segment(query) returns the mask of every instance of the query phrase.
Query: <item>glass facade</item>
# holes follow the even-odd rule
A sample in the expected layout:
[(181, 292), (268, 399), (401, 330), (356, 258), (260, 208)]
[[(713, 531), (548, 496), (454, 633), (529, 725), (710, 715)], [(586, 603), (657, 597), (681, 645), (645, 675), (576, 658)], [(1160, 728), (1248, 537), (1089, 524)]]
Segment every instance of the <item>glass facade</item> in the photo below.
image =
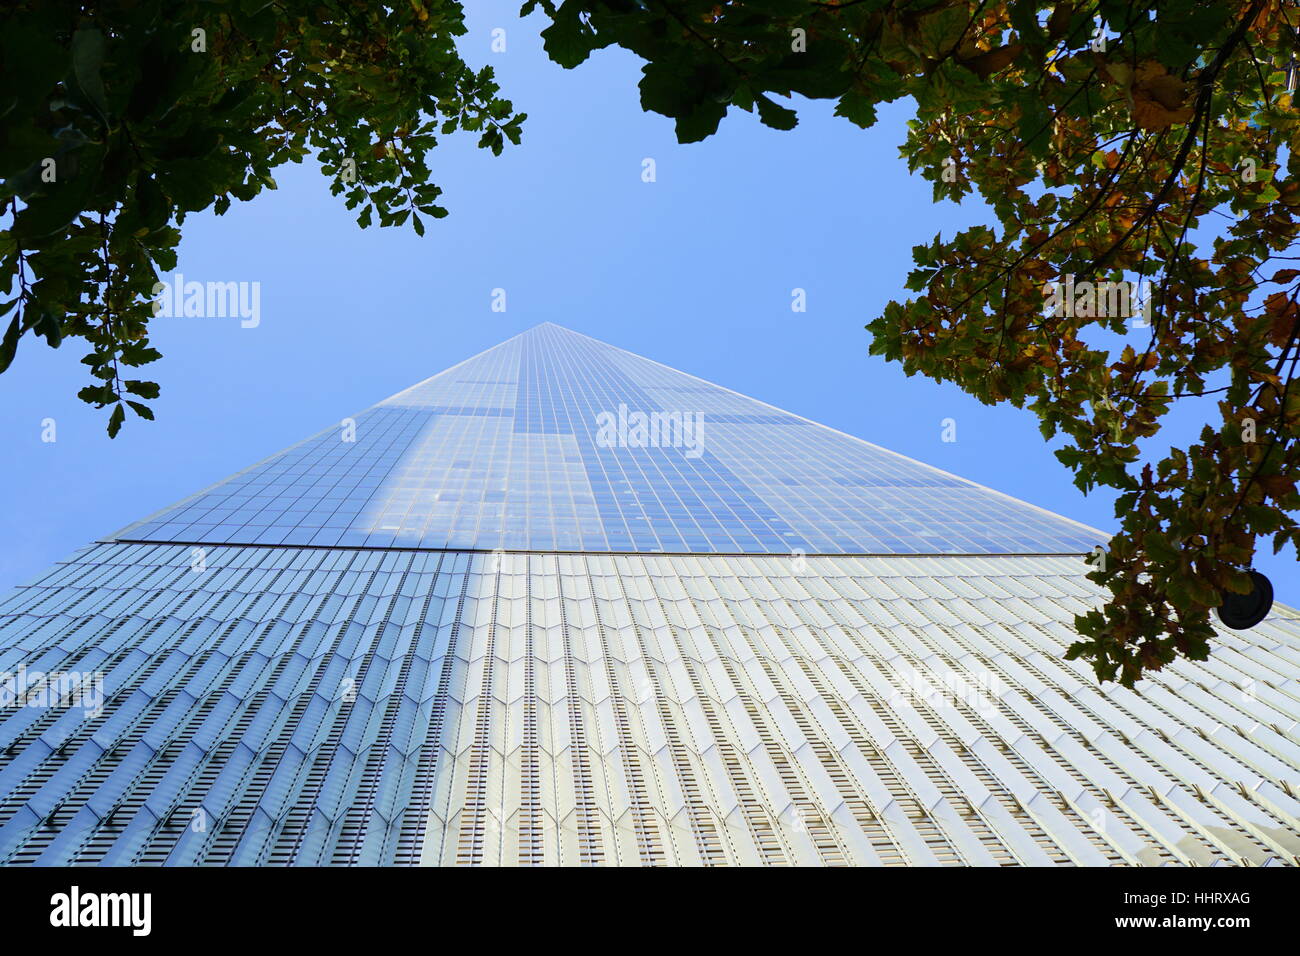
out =
[(119, 533), (119, 539), (140, 541), (491, 550), (704, 553), (1085, 553), (1104, 538), (1099, 532), (710, 383), (555, 325), (545, 323), (478, 355)]
[(0, 865), (1268, 865), (1300, 863), (1299, 614), (1280, 605), (1250, 632), (1221, 632), (1207, 661), (1180, 660), (1144, 679), (1141, 693), (1097, 684), (1085, 662), (1065, 659), (1074, 620), (1102, 598), (1082, 557), (1101, 534), (934, 469), (551, 324), (520, 335), (75, 555), (0, 599)]

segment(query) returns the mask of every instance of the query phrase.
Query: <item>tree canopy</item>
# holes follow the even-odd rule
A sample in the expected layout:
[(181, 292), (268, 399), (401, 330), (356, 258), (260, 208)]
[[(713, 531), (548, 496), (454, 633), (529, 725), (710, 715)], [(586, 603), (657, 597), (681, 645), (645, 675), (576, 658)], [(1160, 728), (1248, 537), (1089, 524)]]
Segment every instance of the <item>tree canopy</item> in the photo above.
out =
[(506, 139), (518, 144), (523, 119), (499, 94), (490, 68), (475, 70), (462, 60), (453, 41), (465, 32), (461, 4), (447, 0), (415, 0), (389, 5), (353, 0), (115, 0), (89, 5), (67, 0), (9, 0), (0, 15), (0, 284), (11, 296), (0, 305), (0, 372), (9, 367), (25, 334), (42, 336), (51, 347), (74, 337), (85, 341), (91, 382), (78, 395), (109, 412), (108, 434), (116, 435), (129, 409), (147, 419), (159, 385), (132, 376), (131, 370), (160, 358), (147, 337), (159, 269), (173, 270), (185, 216), (211, 207), (219, 214), (275, 185), (271, 172), (286, 161), (300, 162), (312, 151), (361, 226), (409, 224), (423, 235), (424, 217), (445, 217), (425, 156), (440, 136), (460, 131), (478, 134), (478, 145), (500, 154)]
[[(1063, 2), (968, 0), (608, 0), (604, 3), (528, 0), (553, 21), (543, 33), (550, 58), (572, 68), (597, 49), (617, 44), (646, 60), (640, 87), (643, 108), (670, 116), (683, 143), (707, 138), (732, 107), (753, 112), (771, 128), (794, 129), (798, 116), (781, 98), (835, 99), (835, 113), (864, 128), (873, 125), (879, 104), (910, 97), (916, 108), (902, 151), (909, 168), (932, 181), (935, 201), (978, 195), (995, 220), (916, 246), (906, 286), (917, 297), (891, 303), (869, 325), (872, 352), (937, 380), (952, 382), (982, 401), (1031, 407), (1045, 437), (1067, 440), (1057, 454), (1082, 489), (1115, 488), (1120, 529), (1088, 575), (1111, 592), (1106, 606), (1076, 620), (1081, 636), (1068, 655), (1090, 659), (1099, 678), (1128, 684), (1184, 655), (1204, 660), (1213, 636), (1209, 611), (1254, 587), (1248, 570), (1257, 546), (1298, 544), (1300, 387), (1292, 384), (1300, 349), (1296, 249), (1300, 190), (1292, 68), (1298, 51), (1296, 7), (1280, 0), (1196, 0)], [(1151, 440), (1176, 401), (1204, 401), (1209, 417), (1196, 442), (1152, 455)]]

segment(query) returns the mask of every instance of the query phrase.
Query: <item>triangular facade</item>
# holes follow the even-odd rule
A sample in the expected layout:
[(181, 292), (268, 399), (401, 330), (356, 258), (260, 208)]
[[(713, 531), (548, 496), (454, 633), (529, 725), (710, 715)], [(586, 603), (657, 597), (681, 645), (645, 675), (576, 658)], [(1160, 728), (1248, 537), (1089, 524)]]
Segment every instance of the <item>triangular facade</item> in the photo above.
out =
[(1300, 852), (1300, 614), (1281, 606), (1252, 631), (1223, 633), (1208, 662), (1181, 662), (1145, 680), (1140, 693), (1097, 685), (1086, 665), (1063, 660), (1074, 616), (1101, 600), (1082, 556), (1105, 536), (1079, 524), (599, 341), (547, 323), (440, 373), (82, 551), (0, 601), (0, 682), (23, 697), (0, 709), (0, 864), (750, 864), (915, 865), (1296, 863)]
[(124, 540), (490, 550), (704, 553), (1084, 553), (1103, 539), (1100, 533), (771, 406), (550, 323), (541, 325), (426, 380), (118, 534)]

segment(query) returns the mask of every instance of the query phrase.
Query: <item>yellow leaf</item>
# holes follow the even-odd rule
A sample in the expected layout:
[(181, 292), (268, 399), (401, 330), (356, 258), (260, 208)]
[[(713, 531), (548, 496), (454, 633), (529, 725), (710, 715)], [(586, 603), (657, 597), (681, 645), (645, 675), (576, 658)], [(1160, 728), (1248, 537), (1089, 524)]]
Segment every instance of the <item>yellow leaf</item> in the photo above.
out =
[(1188, 85), (1178, 78), (1168, 74), (1163, 64), (1153, 61), (1147, 61), (1140, 66), (1134, 75), (1130, 93), (1134, 118), (1138, 126), (1143, 129), (1154, 130), (1164, 129), (1176, 124), (1185, 123), (1193, 117), (1195, 110), (1188, 103)]

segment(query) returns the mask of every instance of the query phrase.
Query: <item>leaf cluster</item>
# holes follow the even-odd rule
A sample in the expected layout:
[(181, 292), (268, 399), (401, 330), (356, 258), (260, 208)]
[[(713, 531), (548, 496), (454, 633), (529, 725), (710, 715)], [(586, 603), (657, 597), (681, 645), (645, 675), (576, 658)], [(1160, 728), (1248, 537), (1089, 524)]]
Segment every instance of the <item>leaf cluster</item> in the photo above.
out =
[(91, 382), (78, 395), (98, 407), (109, 407), (108, 432), (115, 437), (129, 409), (148, 419), (159, 385), (133, 377), (130, 370), (160, 358), (148, 339), (159, 272), (173, 270), (185, 217), (211, 207), (218, 214), (275, 186), (273, 171), (285, 162), (300, 162), (312, 152), (361, 225), (404, 225), (423, 235), (424, 219), (446, 216), (426, 158), (440, 137), (461, 131), (476, 135), (479, 146), (500, 154), (506, 141), (518, 144), (524, 117), (499, 95), (490, 68), (473, 69), (459, 55), (454, 40), (465, 32), (461, 5), (449, 0), (407, 0), (389, 5), (347, 0), (111, 0), (89, 5), (64, 0), (10, 0), (0, 11), (0, 286), (9, 290), (0, 307), (0, 373), (9, 367), (29, 332), (57, 348), (65, 339), (84, 339)]

